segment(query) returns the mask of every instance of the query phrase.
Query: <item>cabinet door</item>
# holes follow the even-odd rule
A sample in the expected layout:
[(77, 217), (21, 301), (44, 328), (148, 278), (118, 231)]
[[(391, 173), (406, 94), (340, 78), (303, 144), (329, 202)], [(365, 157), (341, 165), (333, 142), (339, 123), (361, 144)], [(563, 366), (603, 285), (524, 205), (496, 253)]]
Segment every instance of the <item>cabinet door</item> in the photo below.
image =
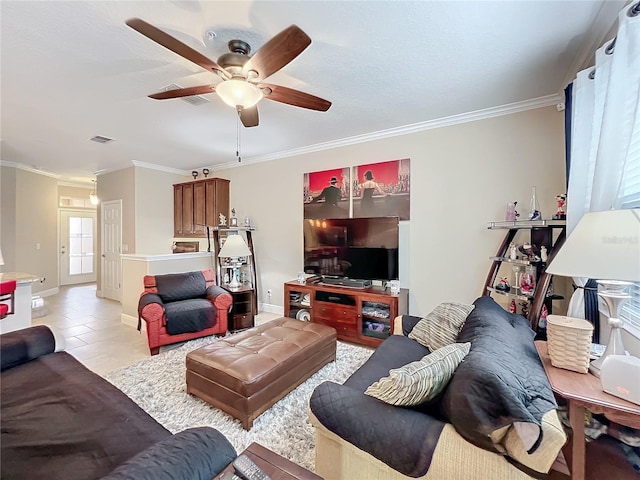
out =
[(214, 178), (205, 181), (205, 218), (208, 225), (219, 225), (219, 214), (223, 214), (229, 220), (229, 180)]
[(183, 236), (191, 236), (193, 233), (193, 183), (185, 183), (182, 187), (183, 191), (182, 204), (182, 218)]
[(184, 236), (183, 229), (183, 186), (179, 184), (174, 186), (174, 236), (179, 237)]
[(206, 236), (206, 228), (203, 226), (206, 222), (206, 217), (205, 213), (206, 205), (206, 183), (202, 181), (193, 182), (193, 236), (197, 237)]

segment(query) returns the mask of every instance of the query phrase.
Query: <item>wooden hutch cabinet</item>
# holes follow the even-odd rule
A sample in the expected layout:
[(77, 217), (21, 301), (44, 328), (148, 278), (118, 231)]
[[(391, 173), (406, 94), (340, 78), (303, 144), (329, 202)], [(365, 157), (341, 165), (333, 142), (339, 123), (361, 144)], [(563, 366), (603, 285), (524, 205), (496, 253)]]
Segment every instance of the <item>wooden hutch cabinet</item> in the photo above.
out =
[(291, 281), (284, 284), (284, 311), (286, 316), (331, 326), (337, 330), (338, 339), (376, 347), (393, 332), (393, 322), (396, 316), (408, 313), (408, 290), (403, 288), (397, 296), (382, 287), (371, 287), (359, 289), (314, 283), (301, 284), (296, 281)]
[(218, 225), (220, 213), (229, 219), (229, 180), (218, 178), (210, 178), (183, 183), (174, 184), (174, 237), (206, 237), (206, 228), (202, 225)]

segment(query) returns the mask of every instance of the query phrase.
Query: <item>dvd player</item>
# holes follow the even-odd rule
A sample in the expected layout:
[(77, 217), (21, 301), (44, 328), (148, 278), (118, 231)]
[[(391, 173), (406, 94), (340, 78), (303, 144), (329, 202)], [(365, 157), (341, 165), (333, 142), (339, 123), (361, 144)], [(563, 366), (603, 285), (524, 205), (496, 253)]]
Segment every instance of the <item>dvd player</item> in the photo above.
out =
[(322, 283), (330, 285), (334, 285), (347, 287), (358, 288), (366, 288), (370, 287), (372, 283), (371, 280), (357, 279), (353, 279), (345, 277), (331, 276), (326, 276), (326, 275), (322, 277)]

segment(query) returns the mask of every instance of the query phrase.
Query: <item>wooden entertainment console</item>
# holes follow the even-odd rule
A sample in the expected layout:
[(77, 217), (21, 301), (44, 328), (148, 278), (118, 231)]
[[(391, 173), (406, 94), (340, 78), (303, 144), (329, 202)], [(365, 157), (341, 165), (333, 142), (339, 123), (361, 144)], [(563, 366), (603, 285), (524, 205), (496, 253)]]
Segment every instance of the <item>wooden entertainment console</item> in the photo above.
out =
[(408, 289), (403, 289), (396, 295), (381, 287), (370, 287), (361, 289), (329, 285), (321, 283), (310, 283), (302, 284), (294, 281), (284, 283), (284, 312), (286, 316), (331, 326), (337, 330), (338, 339), (376, 347), (393, 332), (393, 321), (396, 316), (408, 313)]

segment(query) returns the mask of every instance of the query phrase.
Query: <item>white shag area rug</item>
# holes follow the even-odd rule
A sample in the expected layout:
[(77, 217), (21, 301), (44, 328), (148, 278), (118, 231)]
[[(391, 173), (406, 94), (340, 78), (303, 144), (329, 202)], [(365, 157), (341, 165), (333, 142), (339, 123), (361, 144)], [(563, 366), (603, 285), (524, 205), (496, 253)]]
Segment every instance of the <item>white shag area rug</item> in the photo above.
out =
[(337, 342), (337, 360), (324, 367), (255, 420), (252, 429), (248, 432), (242, 428), (240, 421), (198, 398), (186, 393), (185, 372), (186, 353), (220, 339), (214, 336), (190, 341), (179, 347), (141, 361), (129, 367), (105, 374), (104, 378), (121, 390), (168, 430), (175, 433), (191, 427), (210, 426), (222, 432), (239, 454), (253, 442), (257, 442), (308, 470), (315, 471), (315, 439), (314, 430), (308, 418), (308, 402), (315, 387), (325, 381), (342, 383), (369, 358), (374, 349), (341, 342)]

